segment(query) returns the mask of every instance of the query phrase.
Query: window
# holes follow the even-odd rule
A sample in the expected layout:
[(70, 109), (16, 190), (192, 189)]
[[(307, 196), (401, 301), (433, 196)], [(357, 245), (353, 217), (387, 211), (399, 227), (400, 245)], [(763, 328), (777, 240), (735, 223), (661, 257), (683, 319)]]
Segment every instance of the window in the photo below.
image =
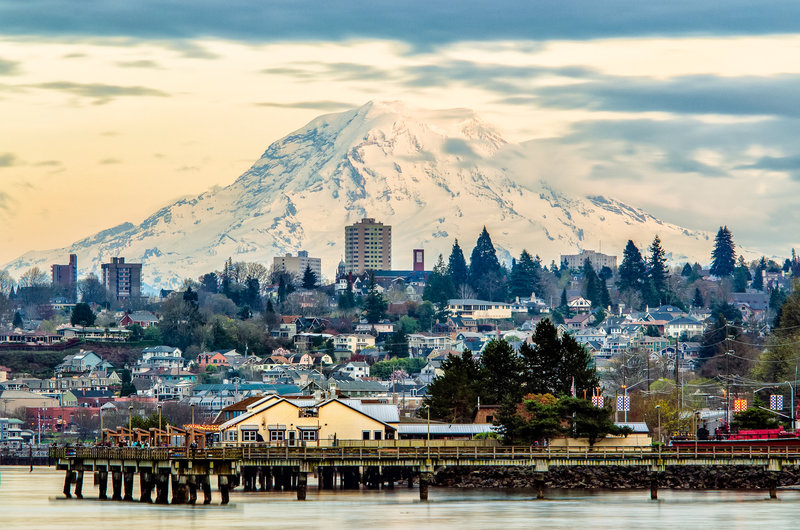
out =
[(374, 431), (374, 439), (377, 440), (381, 440), (382, 438), (382, 431), (376, 431), (378, 430)]
[(366, 430), (368, 431), (362, 431), (362, 440), (370, 440), (370, 431)]
[(257, 440), (257, 430), (244, 430), (243, 428), (242, 433), (242, 442), (256, 442)]
[(270, 430), (270, 440), (271, 442), (282, 441), (285, 439), (285, 431), (283, 430)]
[(234, 430), (230, 430), (232, 431), (228, 431), (227, 436), (228, 441), (233, 441), (233, 442), (237, 441), (238, 437), (238, 432)]
[(317, 430), (313, 429), (303, 429), (299, 432), (301, 432), (301, 439), (304, 441), (316, 441), (317, 439)]

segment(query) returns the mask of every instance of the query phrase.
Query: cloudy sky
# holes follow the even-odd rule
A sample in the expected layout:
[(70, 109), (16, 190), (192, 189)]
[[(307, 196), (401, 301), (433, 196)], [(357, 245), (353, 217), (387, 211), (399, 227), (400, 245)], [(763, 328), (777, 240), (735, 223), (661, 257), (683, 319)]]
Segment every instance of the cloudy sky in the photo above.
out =
[(24, 0), (0, 0), (0, 264), (30, 250), (65, 246), (75, 240), (124, 221), (138, 222), (171, 199), (232, 182), (269, 144), (322, 113), (338, 111), (376, 99), (400, 100), (425, 108), (470, 107), (504, 131), (510, 140), (523, 142), (531, 157), (525, 180), (546, 179), (562, 187), (623, 199), (671, 222), (711, 231), (727, 223), (739, 244), (784, 256), (792, 246), (800, 247), (800, 142), (800, 1), (676, 0), (665, 2), (574, 0), (425, 2), (421, 1), (159, 0)]

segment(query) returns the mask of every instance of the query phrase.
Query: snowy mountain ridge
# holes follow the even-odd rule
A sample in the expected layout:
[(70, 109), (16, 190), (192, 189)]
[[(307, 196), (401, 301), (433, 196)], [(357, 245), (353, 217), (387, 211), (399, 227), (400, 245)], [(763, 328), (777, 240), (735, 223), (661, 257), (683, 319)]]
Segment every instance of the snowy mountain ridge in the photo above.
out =
[(712, 244), (707, 233), (665, 223), (639, 209), (603, 196), (580, 197), (561, 193), (540, 180), (533, 186), (521, 186), (519, 176), (507, 168), (502, 154), (515, 147), (495, 128), (485, 123), (471, 110), (453, 109), (436, 111), (411, 109), (398, 102), (371, 102), (347, 112), (324, 115), (270, 145), (261, 157), (231, 185), (177, 200), (154, 213), (138, 225), (123, 223), (59, 249), (30, 252), (5, 265), (15, 277), (34, 265), (48, 271), (51, 263), (63, 263), (70, 252), (78, 255), (81, 276), (100, 270), (100, 265), (116, 255), (143, 264), (143, 283), (151, 288), (178, 288), (184, 278), (194, 278), (221, 267), (229, 255), (235, 261), (258, 261), (270, 266), (274, 256), (303, 249), (323, 260), (323, 274), (330, 277), (343, 254), (344, 226), (368, 216), (393, 226), (393, 268), (410, 269), (412, 248), (425, 248), (428, 268), (442, 252), (446, 257), (455, 237), (468, 254), (482, 227), (486, 225), (502, 258), (508, 260), (525, 248), (549, 261), (582, 248), (595, 248), (601, 240), (618, 255), (629, 238), (643, 249), (657, 233), (674, 260), (705, 260)]

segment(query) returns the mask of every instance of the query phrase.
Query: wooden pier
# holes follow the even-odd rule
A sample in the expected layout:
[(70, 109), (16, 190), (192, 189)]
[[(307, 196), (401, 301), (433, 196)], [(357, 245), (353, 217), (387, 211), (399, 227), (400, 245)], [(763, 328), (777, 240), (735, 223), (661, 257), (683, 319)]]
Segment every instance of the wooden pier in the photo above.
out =
[(393, 487), (396, 481), (406, 481), (409, 487), (418, 479), (420, 499), (427, 500), (429, 484), (436, 469), (447, 466), (520, 466), (532, 468), (543, 477), (537, 481), (539, 497), (543, 496), (544, 473), (554, 466), (635, 466), (648, 468), (651, 473), (651, 498), (657, 499), (658, 473), (670, 466), (747, 466), (760, 467), (776, 475), (770, 489), (770, 497), (777, 497), (777, 473), (785, 466), (800, 466), (800, 448), (780, 448), (740, 446), (721, 449), (711, 448), (670, 448), (666, 449), (621, 447), (585, 448), (562, 447), (542, 449), (514, 446), (425, 446), (399, 446), (387, 441), (385, 446), (351, 445), (340, 447), (292, 447), (261, 444), (195, 449), (181, 447), (163, 448), (52, 447), (49, 455), (59, 469), (66, 472), (64, 490), (65, 496), (82, 498), (85, 473), (92, 473), (101, 499), (107, 499), (109, 476), (112, 488), (111, 499), (133, 501), (134, 476), (139, 475), (140, 502), (172, 503), (195, 503), (201, 491), (205, 505), (212, 501), (211, 484), (215, 476), (222, 504), (228, 504), (230, 489), (240, 484), (248, 491), (296, 490), (298, 500), (305, 500), (309, 473), (316, 473), (320, 489), (347, 488), (359, 488), (362, 484), (368, 488)]

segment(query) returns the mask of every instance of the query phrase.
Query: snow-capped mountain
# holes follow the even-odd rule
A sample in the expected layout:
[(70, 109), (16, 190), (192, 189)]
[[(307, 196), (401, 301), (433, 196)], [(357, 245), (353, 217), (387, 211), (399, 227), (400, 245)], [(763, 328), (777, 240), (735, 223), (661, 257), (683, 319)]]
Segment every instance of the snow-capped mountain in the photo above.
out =
[(709, 234), (663, 222), (640, 210), (603, 196), (567, 196), (541, 181), (526, 188), (518, 182), (536, 180), (511, 172), (502, 155), (515, 148), (500, 132), (466, 109), (431, 111), (408, 108), (400, 103), (370, 102), (357, 109), (318, 117), (306, 126), (273, 143), (253, 166), (227, 187), (213, 189), (193, 198), (183, 198), (153, 214), (137, 226), (126, 222), (60, 249), (30, 252), (6, 265), (16, 277), (33, 265), (48, 271), (50, 264), (64, 262), (70, 252), (78, 255), (81, 276), (98, 268), (116, 255), (143, 264), (143, 282), (152, 288), (179, 286), (183, 278), (193, 278), (221, 267), (229, 255), (235, 261), (258, 261), (270, 266), (273, 256), (304, 249), (323, 260), (323, 275), (330, 277), (343, 254), (344, 226), (368, 216), (393, 226), (393, 268), (411, 269), (411, 250), (424, 247), (429, 268), (440, 252), (447, 256), (454, 239), (458, 237), (467, 256), (484, 224), (504, 260), (524, 249), (542, 256), (547, 263), (557, 255), (603, 244), (605, 251), (619, 254), (629, 238), (644, 248), (657, 233), (674, 259), (703, 259), (710, 251)]

